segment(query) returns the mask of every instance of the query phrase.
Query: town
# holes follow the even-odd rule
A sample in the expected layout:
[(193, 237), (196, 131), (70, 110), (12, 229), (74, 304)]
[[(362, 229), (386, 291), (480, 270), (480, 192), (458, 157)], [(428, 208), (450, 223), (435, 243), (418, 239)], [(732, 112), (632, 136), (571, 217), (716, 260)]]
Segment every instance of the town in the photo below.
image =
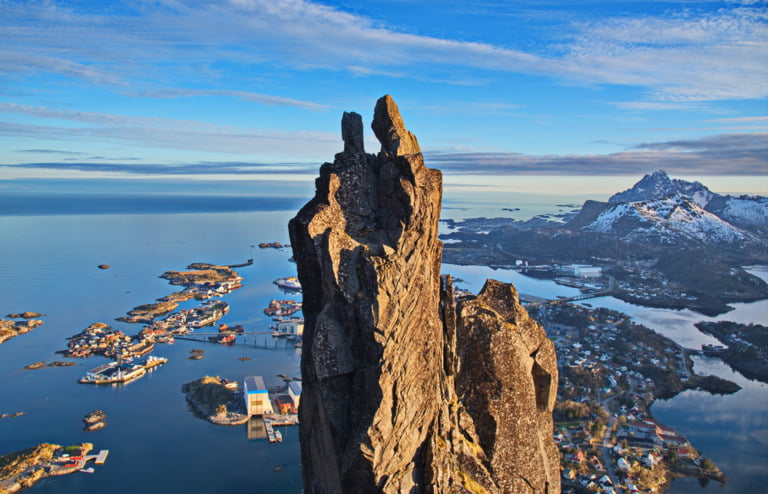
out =
[(670, 397), (687, 388), (702, 388), (715, 392), (733, 392), (739, 389), (735, 384), (713, 377), (695, 375), (686, 349), (645, 327), (637, 324), (624, 314), (601, 308), (596, 309), (559, 301), (527, 303), (530, 314), (541, 323), (556, 346), (560, 376), (557, 405), (554, 411), (555, 427), (554, 436), (560, 450), (564, 492), (641, 493), (662, 492), (674, 476), (691, 476), (725, 482), (725, 477), (710, 460), (703, 458), (691, 444), (675, 430), (657, 422), (649, 411), (655, 398)]

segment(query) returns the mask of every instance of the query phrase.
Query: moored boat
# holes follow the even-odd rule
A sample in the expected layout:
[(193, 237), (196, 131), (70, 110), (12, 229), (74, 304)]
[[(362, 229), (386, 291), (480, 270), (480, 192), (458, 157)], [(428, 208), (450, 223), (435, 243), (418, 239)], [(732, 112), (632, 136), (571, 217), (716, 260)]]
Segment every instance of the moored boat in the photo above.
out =
[(300, 283), (296, 277), (277, 278), (273, 283), (277, 285), (281, 289), (289, 291), (301, 292), (302, 290)]

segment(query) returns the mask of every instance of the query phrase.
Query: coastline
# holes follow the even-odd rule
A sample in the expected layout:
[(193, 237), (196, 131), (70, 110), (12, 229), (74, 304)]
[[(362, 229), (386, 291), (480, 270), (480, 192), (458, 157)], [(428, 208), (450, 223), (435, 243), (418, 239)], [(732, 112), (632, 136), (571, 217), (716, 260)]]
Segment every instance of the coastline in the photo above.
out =
[(78, 446), (70, 446), (66, 448), (55, 444), (44, 443), (21, 451), (0, 456), (0, 494), (13, 493), (31, 487), (44, 478), (71, 474), (83, 469), (89, 461), (95, 460), (97, 464), (104, 463), (108, 451), (102, 451), (97, 455), (88, 455), (93, 449), (93, 443), (83, 443)]

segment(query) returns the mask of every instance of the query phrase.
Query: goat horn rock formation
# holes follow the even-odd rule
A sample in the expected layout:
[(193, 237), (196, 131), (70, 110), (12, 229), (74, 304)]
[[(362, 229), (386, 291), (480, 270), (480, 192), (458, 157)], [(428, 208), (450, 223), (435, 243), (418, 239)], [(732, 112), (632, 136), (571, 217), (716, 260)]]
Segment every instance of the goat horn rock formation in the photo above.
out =
[(365, 154), (362, 119), (357, 113), (344, 113), (341, 126), (345, 150), (321, 166), (314, 196), (288, 225), (302, 288), (305, 325), (302, 359), (303, 395), (299, 412), (304, 491), (308, 494), (424, 493), (560, 493), (559, 455), (552, 439), (552, 413), (557, 385), (555, 347), (519, 303), (514, 286), (489, 280), (479, 296), (455, 300), (450, 277), (440, 277), (442, 245), (438, 238), (442, 174), (426, 167), (416, 138), (406, 129), (395, 102), (387, 94), (376, 103), (372, 127), (382, 146), (378, 155)]

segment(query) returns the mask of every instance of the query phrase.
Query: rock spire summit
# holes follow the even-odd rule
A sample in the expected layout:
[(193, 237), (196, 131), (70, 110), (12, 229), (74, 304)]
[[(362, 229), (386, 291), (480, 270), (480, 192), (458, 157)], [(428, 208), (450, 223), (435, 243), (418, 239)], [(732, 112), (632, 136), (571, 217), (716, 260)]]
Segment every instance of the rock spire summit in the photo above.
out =
[(394, 100), (388, 95), (377, 101), (372, 127), (382, 146), (378, 155), (364, 153), (361, 117), (354, 113), (345, 113), (342, 120), (343, 152), (321, 166), (314, 196), (288, 225), (304, 295), (305, 332), (302, 359), (303, 394), (300, 410), (300, 432), (305, 493), (311, 494), (422, 493), (559, 493), (559, 461), (552, 437), (552, 408), (558, 380), (554, 347), (538, 324), (529, 319), (512, 286), (490, 281), (480, 296), (456, 302), (450, 278), (440, 276), (442, 245), (438, 238), (442, 174), (425, 166), (416, 137), (406, 129)]

